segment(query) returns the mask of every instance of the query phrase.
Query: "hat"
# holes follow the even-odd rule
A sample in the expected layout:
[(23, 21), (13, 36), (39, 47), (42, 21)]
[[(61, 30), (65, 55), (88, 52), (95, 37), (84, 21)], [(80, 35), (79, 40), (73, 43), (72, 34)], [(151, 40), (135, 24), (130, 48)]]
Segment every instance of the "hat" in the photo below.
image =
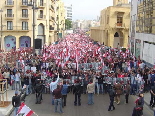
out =
[(18, 91), (15, 91), (16, 96), (18, 93)]

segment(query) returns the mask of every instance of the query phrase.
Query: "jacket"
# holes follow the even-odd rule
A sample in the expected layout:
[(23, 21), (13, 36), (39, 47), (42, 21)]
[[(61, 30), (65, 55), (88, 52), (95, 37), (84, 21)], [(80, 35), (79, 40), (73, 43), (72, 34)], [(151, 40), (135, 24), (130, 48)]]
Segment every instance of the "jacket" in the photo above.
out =
[(61, 93), (63, 95), (67, 95), (68, 91), (68, 87), (65, 83), (62, 88)]
[(93, 80), (93, 83), (89, 83), (87, 86), (87, 92), (90, 93), (94, 93), (95, 91), (95, 80)]
[(121, 95), (122, 93), (122, 88), (120, 83), (119, 83), (114, 86), (116, 91), (116, 93), (117, 95)]
[(22, 94), (15, 96), (12, 97), (12, 103), (13, 107), (19, 107), (21, 104), (21, 96)]
[(73, 94), (81, 94), (82, 92), (81, 84), (80, 83), (76, 83), (78, 84), (75, 84), (73, 90)]

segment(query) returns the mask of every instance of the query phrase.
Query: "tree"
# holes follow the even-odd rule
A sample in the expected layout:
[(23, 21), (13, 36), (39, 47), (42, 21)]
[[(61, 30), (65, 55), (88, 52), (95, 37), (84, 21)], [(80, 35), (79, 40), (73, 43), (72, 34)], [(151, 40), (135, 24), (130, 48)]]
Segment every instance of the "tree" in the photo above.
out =
[(72, 28), (72, 22), (70, 20), (66, 19), (65, 20), (65, 27), (67, 30), (71, 28)]

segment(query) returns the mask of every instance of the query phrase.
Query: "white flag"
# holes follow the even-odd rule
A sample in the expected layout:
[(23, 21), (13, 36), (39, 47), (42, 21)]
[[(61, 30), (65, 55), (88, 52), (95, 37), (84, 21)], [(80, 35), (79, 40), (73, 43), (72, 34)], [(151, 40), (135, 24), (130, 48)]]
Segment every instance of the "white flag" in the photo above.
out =
[(23, 103), (22, 103), (18, 111), (18, 114), (15, 116), (31, 116), (34, 112), (28, 107)]

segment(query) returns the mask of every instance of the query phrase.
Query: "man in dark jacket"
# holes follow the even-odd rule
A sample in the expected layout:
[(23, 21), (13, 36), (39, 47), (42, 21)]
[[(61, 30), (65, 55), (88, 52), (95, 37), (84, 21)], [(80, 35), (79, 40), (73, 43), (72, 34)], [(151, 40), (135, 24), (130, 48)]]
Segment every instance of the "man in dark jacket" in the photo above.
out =
[(38, 84), (37, 82), (35, 89), (36, 95), (36, 104), (40, 104), (42, 99), (42, 94), (44, 87), (41, 80), (38, 80)]
[(18, 93), (18, 91), (15, 91), (15, 96), (12, 97), (12, 104), (15, 109), (14, 112), (14, 116), (16, 116), (19, 108), (21, 104), (21, 98), (22, 92), (19, 96)]
[(75, 98), (74, 105), (77, 106), (77, 101), (79, 106), (81, 105), (81, 95), (82, 91), (81, 86), (79, 79), (75, 81), (74, 89), (73, 90), (73, 94), (75, 94)]
[(111, 89), (109, 91), (110, 104), (108, 110), (109, 111), (111, 111), (111, 107), (113, 107), (113, 110), (115, 110), (114, 103), (114, 98), (116, 94), (115, 90), (114, 90), (112, 86)]

